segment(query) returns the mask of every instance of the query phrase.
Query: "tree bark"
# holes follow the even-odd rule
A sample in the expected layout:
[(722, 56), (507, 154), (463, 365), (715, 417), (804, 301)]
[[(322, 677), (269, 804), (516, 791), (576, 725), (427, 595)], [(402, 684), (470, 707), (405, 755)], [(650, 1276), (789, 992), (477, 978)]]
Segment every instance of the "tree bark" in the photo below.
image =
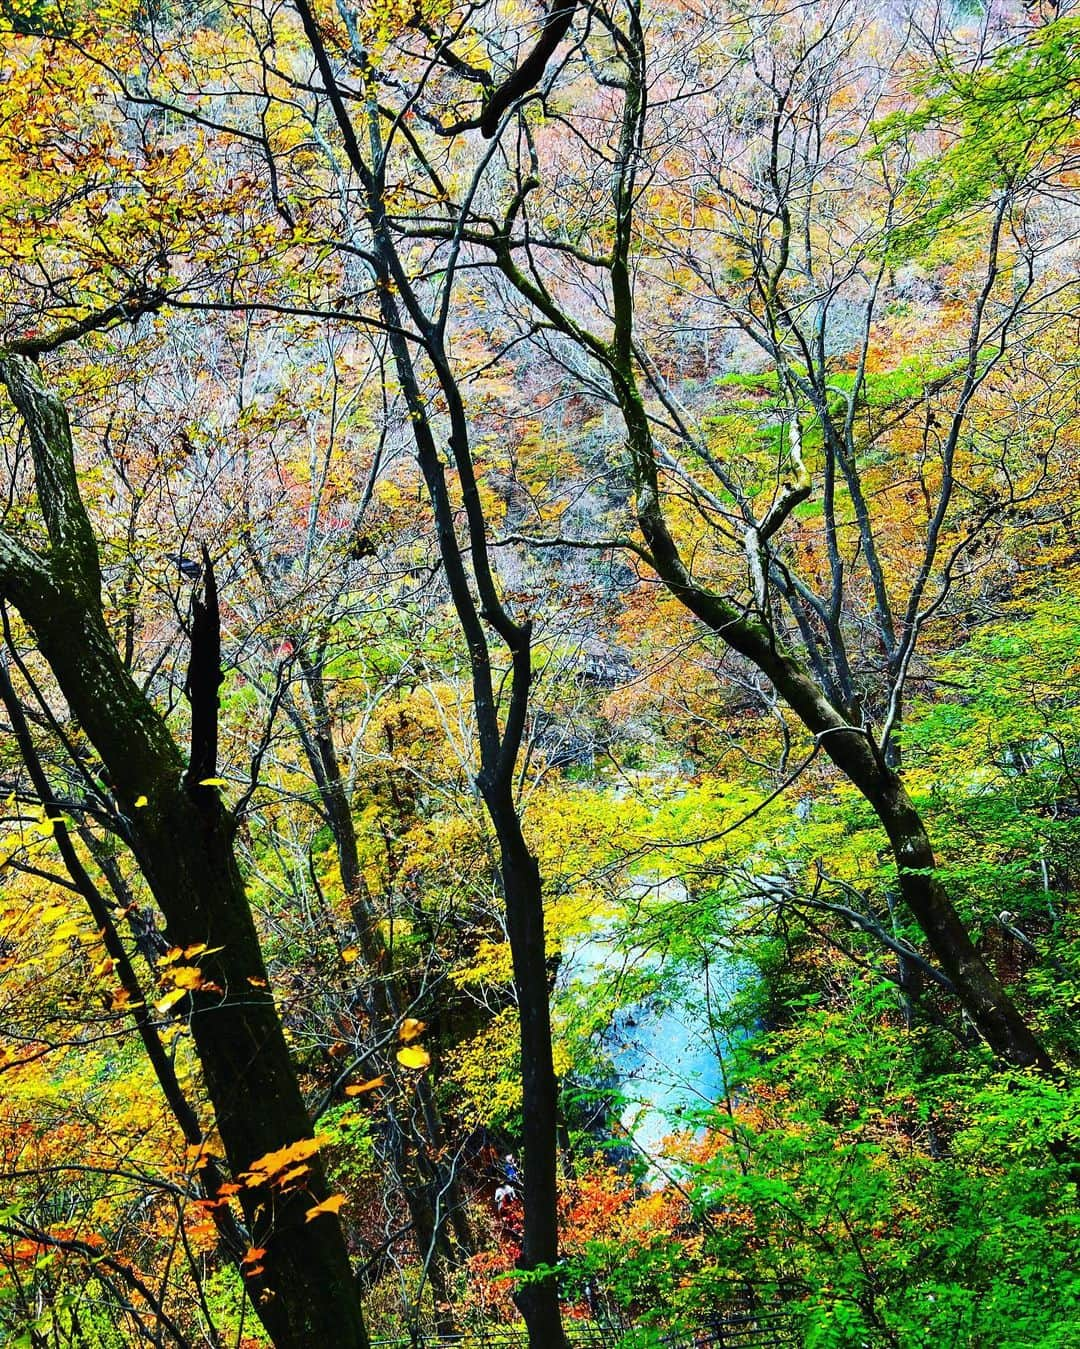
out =
[[(112, 962), (149, 1061), (166, 1102), (188, 1146), (200, 1150), (197, 1170), (204, 1197), (216, 1201), (223, 1179), (216, 1161), (204, 1150), (205, 1136), (197, 1115), (180, 1084), (172, 1058), (164, 1047), (146, 997), (115, 923), (112, 910), (79, 858), (35, 747), (23, 709), (12, 684), (4, 661), (0, 658), (0, 701), (5, 705), (19, 752), (47, 817), (52, 824), (54, 841), (74, 886), (85, 901)], [(244, 1254), (247, 1244), (229, 1205), (215, 1204), (211, 1211), (226, 1257), (236, 1264)]]
[[(831, 702), (802, 663), (783, 646), (777, 634), (761, 620), (692, 583), (662, 516), (655, 481), (646, 480), (638, 489), (638, 518), (657, 572), (671, 593), (735, 650), (752, 662), (769, 680), (837, 766), (870, 804), (886, 833), (896, 863), (902, 896), (975, 1027), (999, 1059), (1019, 1067), (1053, 1068), (1053, 1063), (1000, 983), (982, 959), (940, 879), (934, 873), (937, 864), (927, 830), (898, 773), (884, 762), (866, 731), (851, 724)], [(644, 409), (631, 398), (633, 410), (644, 420)], [(648, 437), (647, 427), (638, 426), (638, 435)]]
[[(479, 780), (500, 845), (501, 874), (520, 1023), (523, 1114), (522, 1133), (524, 1167), (522, 1181), (525, 1221), (520, 1267), (529, 1274), (541, 1268), (552, 1272), (558, 1260), (557, 1181), (558, 1091), (553, 1059), (541, 879), (538, 863), (526, 844), (512, 796), (506, 785), (492, 782), (482, 773)], [(543, 1278), (532, 1278), (520, 1287), (515, 1298), (529, 1329), (530, 1345), (556, 1349), (566, 1344), (561, 1318), (556, 1277), (549, 1271)]]
[[(167, 939), (177, 947), (209, 947), (199, 962), (204, 986), (191, 994), (189, 1012), (191, 1030), (229, 1167), (236, 1178), (261, 1157), (312, 1136), (310, 1122), (280, 1025), (233, 846), (234, 822), (215, 789), (189, 780), (181, 755), (164, 722), (127, 672), (105, 624), (100, 597), (101, 578), (96, 542), (79, 493), (67, 418), (62, 402), (46, 390), (35, 367), (25, 358), (9, 356), (0, 361), (0, 375), (28, 431), (40, 504), (51, 544), (47, 557), (34, 553), (6, 535), (0, 538), (0, 590), (21, 612), (72, 711), (94, 745), (127, 824), (130, 846), (166, 921)], [(247, 1280), (257, 1313), (278, 1349), (367, 1349), (368, 1342), (343, 1236), (336, 1217), (324, 1214), (308, 1224), (305, 1211), (327, 1196), (322, 1168), (316, 1155), (302, 1189), (285, 1194), (244, 1187), (239, 1196), (254, 1246), (264, 1248), (263, 1273)]]

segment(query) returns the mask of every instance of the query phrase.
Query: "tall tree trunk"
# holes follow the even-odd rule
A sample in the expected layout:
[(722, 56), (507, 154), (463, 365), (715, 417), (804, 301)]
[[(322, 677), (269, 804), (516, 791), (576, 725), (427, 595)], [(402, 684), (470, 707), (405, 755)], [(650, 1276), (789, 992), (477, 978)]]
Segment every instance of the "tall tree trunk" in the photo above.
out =
[(520, 1265), (528, 1273), (541, 1269), (552, 1270), (540, 1279), (534, 1277), (520, 1287), (515, 1298), (528, 1327), (531, 1346), (559, 1349), (566, 1344), (559, 1307), (557, 1282), (553, 1271), (558, 1259), (557, 1182), (558, 1091), (553, 1059), (541, 879), (538, 863), (526, 844), (512, 796), (505, 783), (491, 784), (481, 773), (480, 782), (499, 842), (502, 881), (520, 1024), (523, 1113), (523, 1198), (526, 1217)]
[[(101, 606), (101, 578), (95, 538), (78, 491), (69, 426), (62, 402), (46, 390), (33, 364), (11, 355), (0, 362), (0, 375), (28, 429), (40, 505), (51, 544), (47, 557), (31, 551), (7, 535), (0, 535), (0, 590), (21, 612), (72, 711), (94, 745), (126, 823), (130, 847), (165, 918), (168, 940), (177, 947), (206, 946), (205, 954), (196, 957), (204, 985), (192, 992), (188, 1011), (192, 1034), (230, 1169), (237, 1178), (262, 1156), (311, 1137), (310, 1122), (280, 1025), (233, 847), (234, 821), (214, 789), (189, 776), (178, 748), (160, 716), (130, 677), (107, 630)], [(368, 1342), (343, 1236), (336, 1217), (327, 1214), (307, 1223), (306, 1211), (328, 1194), (317, 1155), (302, 1188), (283, 1195), (263, 1186), (242, 1188), (239, 1197), (255, 1247), (264, 1248), (261, 1273), (247, 1279), (257, 1313), (278, 1349), (367, 1349)]]
[[(445, 318), (425, 314), (387, 218), (382, 111), (375, 99), (365, 103), (366, 159), (309, 1), (293, 0), (341, 136), (344, 155), (364, 190), (371, 241), (371, 257), (388, 344), (409, 414), (418, 459), (433, 510), (439, 551), (453, 603), (468, 651), (480, 745), (481, 770), (477, 779), (500, 844), (508, 927), (518, 996), (523, 1074), (523, 1113), (526, 1123), (525, 1246), (521, 1263), (525, 1271), (557, 1261), (557, 1222), (555, 1172), (557, 1149), (555, 1098), (544, 943), (544, 920), (539, 871), (524, 842), (513, 798), (514, 775), (527, 716), (532, 671), (530, 622), (516, 622), (503, 603), (492, 567), (487, 526), (469, 441), (469, 424), (460, 388), (453, 375), (445, 342)], [(402, 327), (402, 307), (434, 371), (450, 420), (449, 453), (459, 482), (465, 521), (463, 548), (427, 401), (422, 393), (406, 328)], [(525, 1284), (518, 1295), (533, 1349), (565, 1349), (556, 1281), (548, 1276)], [(512, 664), (505, 721), (500, 725), (500, 699), (493, 680), (491, 653), (485, 625), (494, 631)], [(353, 59), (366, 68), (369, 55), (356, 48)], [(451, 286), (456, 261), (443, 284)], [(471, 582), (463, 554), (471, 565)]]
[[(481, 605), (475, 603), (464, 563), (445, 473), (393, 294), (407, 291), (408, 282), (384, 223), (375, 227), (377, 244), (384, 269), (380, 294), (390, 349), (409, 411), (419, 462), (434, 515), (438, 545), (452, 599), (468, 648), (482, 764), (477, 781), (500, 847), (501, 874), (518, 1007), (522, 1069), (524, 1168), (524, 1241), (519, 1266), (526, 1274), (558, 1263), (557, 1169), (557, 1085), (553, 1063), (542, 888), (539, 866), (525, 842), (512, 788), (526, 718), (532, 674), (531, 623), (515, 623), (502, 604), (491, 569), (485, 520), (469, 447), (468, 424), (459, 389), (433, 333), (429, 353), (449, 408), (451, 424), (450, 450), (460, 480), (466, 523), (466, 544)], [(552, 1275), (526, 1280), (515, 1295), (527, 1325), (531, 1349), (567, 1349), (556, 1280)], [(504, 726), (500, 726), (485, 620), (496, 631), (512, 662), (511, 691)], [(378, 196), (372, 198), (373, 216), (382, 214)]]

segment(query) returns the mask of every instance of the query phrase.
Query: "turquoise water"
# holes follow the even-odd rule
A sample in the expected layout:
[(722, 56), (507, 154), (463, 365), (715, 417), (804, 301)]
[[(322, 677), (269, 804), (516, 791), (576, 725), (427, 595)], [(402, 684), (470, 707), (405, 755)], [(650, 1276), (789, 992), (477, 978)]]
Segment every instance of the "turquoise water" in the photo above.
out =
[(663, 960), (652, 953), (631, 960), (610, 922), (601, 922), (565, 954), (559, 977), (566, 997), (572, 998), (574, 986), (592, 988), (603, 978), (619, 977), (629, 971), (654, 976), (656, 995), (620, 1008), (601, 1035), (601, 1052), (610, 1062), (622, 1100), (620, 1122), (635, 1147), (653, 1161), (662, 1155), (664, 1137), (687, 1126), (695, 1112), (723, 1102), (728, 1094), (723, 1064), (731, 1042), (713, 1029), (710, 1017), (728, 1008), (746, 973), (734, 959), (719, 950), (694, 978), (681, 969), (677, 978), (666, 979)]

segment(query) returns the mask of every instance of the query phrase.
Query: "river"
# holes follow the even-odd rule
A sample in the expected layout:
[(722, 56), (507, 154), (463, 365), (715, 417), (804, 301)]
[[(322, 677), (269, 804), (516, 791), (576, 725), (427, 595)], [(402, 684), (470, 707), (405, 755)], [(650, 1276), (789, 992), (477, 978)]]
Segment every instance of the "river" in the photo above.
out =
[(664, 977), (664, 958), (653, 952), (635, 953), (614, 917), (598, 918), (590, 931), (564, 950), (559, 980), (562, 998), (583, 997), (609, 979), (624, 984), (627, 971), (654, 976), (655, 994), (620, 1006), (600, 1038), (601, 1055), (609, 1061), (620, 1101), (620, 1122), (636, 1148), (651, 1160), (662, 1156), (664, 1137), (691, 1124), (696, 1111), (722, 1101), (728, 1093), (723, 1063), (733, 1041), (713, 1026), (712, 1017), (728, 1008), (747, 974), (746, 966), (718, 946), (697, 971)]

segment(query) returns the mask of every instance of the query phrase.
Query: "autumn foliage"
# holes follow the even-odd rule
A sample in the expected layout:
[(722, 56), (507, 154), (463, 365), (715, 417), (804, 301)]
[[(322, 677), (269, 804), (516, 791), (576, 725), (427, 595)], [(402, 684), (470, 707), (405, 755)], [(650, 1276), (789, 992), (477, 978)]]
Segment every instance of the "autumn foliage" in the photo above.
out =
[(1080, 1340), (1077, 1227), (1080, 751), (1078, 219), (1080, 22), (1065, 6), (826, 3), (588, 5), (403, 3), (177, 6), (0, 0), (0, 1342), (34, 1349), (155, 1344), (365, 1349), (372, 1338), (522, 1330), (533, 1349), (559, 1349), (587, 1327), (628, 1349), (742, 1327), (772, 1346), (1069, 1348)]

